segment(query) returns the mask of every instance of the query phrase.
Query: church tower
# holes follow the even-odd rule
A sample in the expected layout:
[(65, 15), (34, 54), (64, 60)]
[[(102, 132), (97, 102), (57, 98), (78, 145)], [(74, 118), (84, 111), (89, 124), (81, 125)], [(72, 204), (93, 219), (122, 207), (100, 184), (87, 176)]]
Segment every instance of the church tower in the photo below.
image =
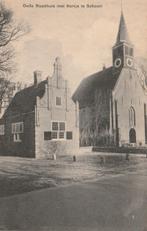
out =
[(124, 16), (122, 10), (121, 14), (119, 28), (117, 36), (116, 42), (112, 49), (113, 55), (113, 66), (116, 70), (120, 70), (124, 67), (129, 68), (133, 68), (134, 66), (134, 48), (131, 42), (130, 41), (128, 32)]

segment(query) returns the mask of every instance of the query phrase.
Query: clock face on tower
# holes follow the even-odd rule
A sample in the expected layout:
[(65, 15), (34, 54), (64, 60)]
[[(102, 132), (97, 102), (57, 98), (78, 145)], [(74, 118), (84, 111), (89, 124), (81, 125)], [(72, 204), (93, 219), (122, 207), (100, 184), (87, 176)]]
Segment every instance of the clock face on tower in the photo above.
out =
[(133, 65), (133, 60), (131, 58), (127, 58), (127, 65), (128, 67), (132, 67)]
[(117, 58), (114, 63), (115, 67), (118, 68), (120, 67), (122, 62), (120, 58)]

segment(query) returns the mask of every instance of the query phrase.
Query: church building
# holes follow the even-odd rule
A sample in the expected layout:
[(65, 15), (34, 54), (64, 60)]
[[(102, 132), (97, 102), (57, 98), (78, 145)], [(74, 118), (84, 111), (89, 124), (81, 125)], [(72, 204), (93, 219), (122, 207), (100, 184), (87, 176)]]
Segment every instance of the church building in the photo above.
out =
[(79, 86), (73, 95), (73, 100), (79, 102), (80, 116), (79, 114), (80, 132), (80, 142), (81, 146), (100, 145), (131, 146), (145, 146), (147, 143), (147, 101), (145, 77), (141, 71), (136, 65), (134, 54), (134, 47), (130, 40), (123, 12), (121, 14), (119, 28), (116, 41), (112, 49), (112, 66), (108, 68), (104, 67), (102, 71), (93, 74), (82, 80)]

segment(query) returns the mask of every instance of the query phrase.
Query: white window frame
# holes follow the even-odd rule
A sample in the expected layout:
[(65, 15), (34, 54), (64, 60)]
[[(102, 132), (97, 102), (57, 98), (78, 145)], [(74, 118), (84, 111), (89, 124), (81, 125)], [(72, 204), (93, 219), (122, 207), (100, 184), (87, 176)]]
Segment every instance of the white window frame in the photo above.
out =
[[(24, 123), (22, 122), (15, 122), (17, 123), (12, 123), (12, 128), (11, 126), (12, 132), (12, 134), (21, 133), (25, 132), (24, 131)], [(20, 129), (21, 127), (22, 125), (22, 129)]]
[(22, 140), (20, 138), (20, 133), (14, 133), (13, 136), (13, 141), (16, 142), (22, 142)]
[(0, 135), (5, 135), (5, 125), (4, 124), (0, 124)]
[(11, 131), (13, 135), (13, 141), (16, 142), (21, 142), (22, 141), (20, 137), (20, 133), (21, 135), (24, 131), (24, 123), (22, 122), (15, 122), (17, 123), (12, 123), (11, 126)]
[[(66, 140), (66, 122), (64, 121), (51, 121), (51, 132), (57, 132), (57, 138), (52, 138), (52, 140)], [(52, 122), (58, 123), (58, 130), (53, 130), (52, 124), (54, 123)], [(60, 123), (64, 123), (65, 125), (65, 129), (64, 130), (60, 130)], [(63, 132), (64, 134), (64, 138), (60, 138), (60, 132)]]

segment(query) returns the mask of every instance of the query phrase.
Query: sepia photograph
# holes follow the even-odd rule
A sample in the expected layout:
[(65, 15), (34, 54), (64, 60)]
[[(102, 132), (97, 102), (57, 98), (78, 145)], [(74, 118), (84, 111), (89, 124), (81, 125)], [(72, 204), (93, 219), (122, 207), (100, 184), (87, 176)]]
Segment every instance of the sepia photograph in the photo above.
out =
[(147, 25), (147, 0), (0, 0), (0, 231), (147, 231)]

